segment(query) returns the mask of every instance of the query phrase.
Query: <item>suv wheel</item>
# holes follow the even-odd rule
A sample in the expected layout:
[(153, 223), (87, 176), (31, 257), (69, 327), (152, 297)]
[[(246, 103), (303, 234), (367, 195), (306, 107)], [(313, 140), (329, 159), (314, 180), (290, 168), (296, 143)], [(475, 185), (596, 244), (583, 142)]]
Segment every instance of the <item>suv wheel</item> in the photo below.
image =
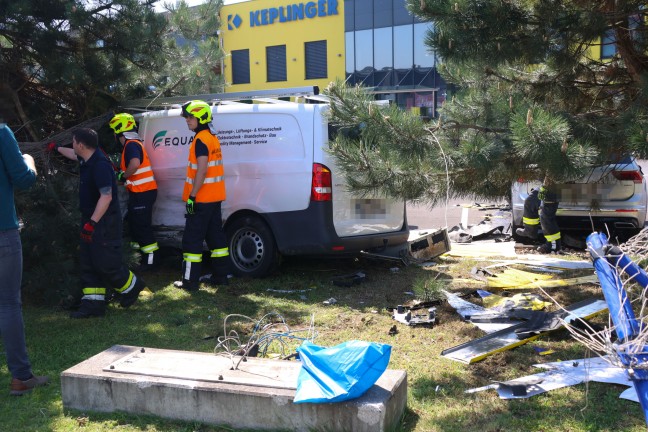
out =
[(244, 216), (233, 221), (226, 228), (227, 237), (229, 241), (229, 248), (233, 271), (237, 276), (262, 277), (272, 272), (278, 265), (280, 261), (280, 255), (277, 249), (273, 235), (270, 229), (262, 219), (256, 216)]

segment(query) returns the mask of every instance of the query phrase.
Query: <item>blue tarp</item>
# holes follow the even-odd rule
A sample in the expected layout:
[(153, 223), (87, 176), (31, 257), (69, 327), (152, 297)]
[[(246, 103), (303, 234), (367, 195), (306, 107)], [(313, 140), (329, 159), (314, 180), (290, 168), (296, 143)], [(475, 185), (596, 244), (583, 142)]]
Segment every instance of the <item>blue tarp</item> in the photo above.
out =
[(359, 397), (367, 391), (374, 384), (387, 368), (391, 352), (391, 345), (360, 341), (348, 341), (330, 348), (320, 347), (306, 340), (297, 350), (302, 363), (302, 367), (299, 373), (294, 403), (321, 403), (345, 401)]

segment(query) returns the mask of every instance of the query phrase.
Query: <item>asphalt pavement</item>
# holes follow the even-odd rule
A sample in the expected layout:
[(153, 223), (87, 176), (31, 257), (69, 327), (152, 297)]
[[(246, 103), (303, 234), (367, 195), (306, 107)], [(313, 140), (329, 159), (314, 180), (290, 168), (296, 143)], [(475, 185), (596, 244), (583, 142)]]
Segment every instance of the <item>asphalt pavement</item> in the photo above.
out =
[[(407, 205), (407, 218), (410, 229), (418, 229), (445, 228), (449, 229), (462, 223), (462, 216), (467, 215), (467, 221), (468, 225), (475, 225), (490, 217), (501, 215), (498, 209), (508, 208), (508, 203), (489, 203), (481, 202), (477, 203), (464, 200), (451, 200), (446, 204), (438, 205), (432, 208), (426, 205), (410, 201)], [(510, 222), (510, 215), (506, 222), (499, 222), (499, 224), (506, 223), (505, 230)]]

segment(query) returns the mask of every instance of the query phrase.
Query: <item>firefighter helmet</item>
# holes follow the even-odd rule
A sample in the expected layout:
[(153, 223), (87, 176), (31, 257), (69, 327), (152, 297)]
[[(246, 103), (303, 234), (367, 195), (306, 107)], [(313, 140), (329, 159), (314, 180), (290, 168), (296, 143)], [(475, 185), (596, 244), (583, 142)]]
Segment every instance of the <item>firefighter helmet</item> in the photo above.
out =
[(115, 134), (120, 134), (135, 129), (136, 125), (135, 119), (131, 114), (125, 113), (119, 113), (114, 116), (111, 120), (109, 124), (110, 128), (114, 131)]
[(200, 124), (208, 124), (212, 119), (212, 115), (210, 106), (206, 102), (199, 100), (193, 100), (182, 105), (182, 117), (194, 116)]

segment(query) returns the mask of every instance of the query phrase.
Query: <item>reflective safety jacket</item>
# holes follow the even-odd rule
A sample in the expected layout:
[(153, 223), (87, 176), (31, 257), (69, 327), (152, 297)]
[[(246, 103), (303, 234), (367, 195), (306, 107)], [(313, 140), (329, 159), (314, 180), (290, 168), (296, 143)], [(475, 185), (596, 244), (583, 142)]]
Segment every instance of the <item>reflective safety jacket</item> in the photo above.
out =
[(195, 153), (195, 143), (199, 139), (208, 147), (208, 160), (206, 177), (203, 184), (196, 195), (196, 202), (201, 203), (208, 203), (222, 201), (226, 200), (226, 193), (224, 179), (224, 170), (220, 143), (217, 137), (211, 133), (209, 129), (205, 129), (198, 132), (195, 136), (190, 147), (186, 178), (183, 193), (183, 202), (188, 199), (192, 190), (198, 167), (197, 160)]
[(143, 160), (137, 170), (130, 176), (126, 180), (125, 185), (129, 192), (139, 193), (157, 189), (157, 183), (156, 183), (150, 161), (141, 141), (132, 139), (127, 139), (124, 144), (124, 148), (122, 152), (121, 163), (121, 170), (125, 172), (127, 168), (126, 164), (125, 155), (126, 148), (129, 143), (135, 143), (141, 147), (142, 155)]

